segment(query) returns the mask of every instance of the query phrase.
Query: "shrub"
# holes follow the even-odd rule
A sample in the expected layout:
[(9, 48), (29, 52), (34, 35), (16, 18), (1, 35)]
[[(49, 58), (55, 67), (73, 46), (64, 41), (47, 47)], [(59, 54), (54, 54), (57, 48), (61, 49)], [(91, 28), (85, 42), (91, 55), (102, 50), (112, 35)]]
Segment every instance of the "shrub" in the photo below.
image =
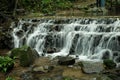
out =
[(0, 56), (0, 71), (5, 72), (6, 72), (12, 69), (14, 65), (14, 60), (11, 58), (7, 56), (6, 57), (2, 56)]

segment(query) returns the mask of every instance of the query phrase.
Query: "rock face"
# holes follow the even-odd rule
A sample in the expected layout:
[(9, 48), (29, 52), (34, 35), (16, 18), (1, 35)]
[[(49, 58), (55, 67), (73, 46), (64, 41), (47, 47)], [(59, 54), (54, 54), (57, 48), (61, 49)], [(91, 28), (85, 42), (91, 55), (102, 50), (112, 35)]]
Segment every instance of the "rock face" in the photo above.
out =
[(104, 67), (102, 62), (98, 62), (90, 61), (81, 61), (82, 67), (81, 67), (83, 72), (86, 73), (101, 73), (99, 72), (103, 71)]
[(73, 65), (75, 63), (75, 59), (71, 57), (59, 57), (61, 58), (57, 58), (59, 59), (58, 62), (59, 65)]
[(30, 66), (34, 61), (35, 59), (39, 57), (38, 53), (36, 51), (25, 45), (26, 46), (24, 46), (20, 48), (16, 48), (12, 50), (11, 49), (10, 57), (13, 57), (11, 58), (15, 57), (19, 59), (20, 61), (20, 65), (26, 67), (26, 66)]

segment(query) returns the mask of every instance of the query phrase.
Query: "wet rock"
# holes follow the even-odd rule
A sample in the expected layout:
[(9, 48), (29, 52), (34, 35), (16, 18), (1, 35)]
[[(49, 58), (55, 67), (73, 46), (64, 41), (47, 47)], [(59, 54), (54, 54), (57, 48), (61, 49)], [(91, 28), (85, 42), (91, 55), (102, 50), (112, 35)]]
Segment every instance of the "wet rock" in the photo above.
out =
[(82, 37), (78, 34), (76, 34), (73, 40), (72, 46), (71, 46), (70, 50), (70, 54), (74, 54), (75, 52), (75, 48), (76, 48), (79, 37)]
[(22, 80), (37, 80), (35, 79), (34, 79), (33, 74), (30, 72), (25, 72), (20, 75), (20, 76)]
[(105, 32), (111, 32), (113, 29), (112, 25), (111, 27), (106, 27)]
[(48, 53), (52, 53), (56, 52), (56, 48), (49, 48), (45, 51)]
[(105, 65), (107, 69), (112, 69), (116, 68), (116, 63), (112, 60), (108, 59), (104, 59), (106, 60), (103, 60), (104, 64)]
[(16, 32), (16, 35), (20, 38), (24, 36), (24, 31), (22, 30), (20, 30)]
[(101, 73), (99, 72), (103, 71), (104, 67), (102, 62), (88, 61), (81, 61), (81, 65), (83, 65), (81, 67), (83, 72), (86, 73)]
[(62, 26), (56, 25), (55, 25), (52, 27), (54, 31), (59, 31), (57, 32), (61, 31)]
[(20, 65), (26, 67), (26, 66), (30, 66), (34, 61), (36, 59), (39, 57), (38, 53), (29, 47), (25, 45), (26, 46), (24, 46), (20, 48), (16, 48), (12, 50), (11, 49), (10, 57), (13, 57), (11, 58), (15, 57), (19, 59), (20, 63)]
[(54, 34), (50, 33), (46, 36), (45, 41), (45, 48), (50, 47), (52, 47), (53, 42), (54, 40), (53, 41), (53, 36), (52, 35)]
[(119, 56), (120, 54), (120, 52), (118, 51), (113, 51), (113, 57)]
[(41, 20), (37, 19), (33, 19), (32, 22), (39, 22)]
[(110, 59), (111, 56), (110, 51), (107, 50), (103, 52), (102, 58), (103, 60), (108, 59)]
[(71, 57), (59, 57), (58, 60), (58, 64), (61, 65), (71, 65), (75, 64), (75, 59)]
[(45, 65), (43, 66), (33, 66), (32, 71), (32, 72), (41, 73), (46, 73), (51, 71), (55, 68), (52, 66)]
[(93, 43), (94, 41), (93, 46), (96, 47), (98, 46), (103, 35), (98, 35), (94, 36), (94, 40)]

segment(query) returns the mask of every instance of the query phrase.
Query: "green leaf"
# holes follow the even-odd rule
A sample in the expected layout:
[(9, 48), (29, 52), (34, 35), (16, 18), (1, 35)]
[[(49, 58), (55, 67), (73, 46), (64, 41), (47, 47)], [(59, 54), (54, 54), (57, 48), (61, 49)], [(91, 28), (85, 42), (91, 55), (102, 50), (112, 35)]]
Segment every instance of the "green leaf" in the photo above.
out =
[(6, 72), (7, 70), (7, 68), (3, 68), (3, 71)]

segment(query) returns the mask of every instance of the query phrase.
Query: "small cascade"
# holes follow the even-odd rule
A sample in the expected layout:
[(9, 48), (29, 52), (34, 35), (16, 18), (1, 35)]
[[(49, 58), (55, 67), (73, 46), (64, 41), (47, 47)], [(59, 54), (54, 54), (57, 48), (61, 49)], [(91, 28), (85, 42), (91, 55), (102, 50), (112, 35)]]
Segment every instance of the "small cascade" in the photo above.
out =
[(18, 22), (17, 26), (14, 26), (13, 34), (14, 40), (14, 47), (17, 48), (22, 46), (23, 45), (27, 45), (35, 49), (41, 55), (50, 55), (54, 57), (57, 56), (77, 55), (80, 59), (114, 59), (118, 64), (120, 61), (120, 21), (118, 18), (114, 19), (112, 18), (108, 18), (110, 19), (24, 19), (23, 21), (23, 19)]

